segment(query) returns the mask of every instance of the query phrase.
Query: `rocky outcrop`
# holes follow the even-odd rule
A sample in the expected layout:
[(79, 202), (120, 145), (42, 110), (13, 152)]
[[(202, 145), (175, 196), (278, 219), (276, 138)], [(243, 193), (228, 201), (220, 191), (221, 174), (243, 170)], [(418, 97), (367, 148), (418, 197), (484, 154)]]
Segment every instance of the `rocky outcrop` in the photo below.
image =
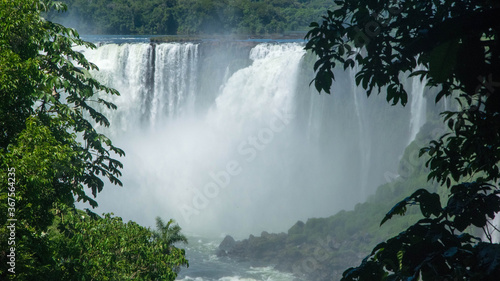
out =
[(228, 252), (232, 251), (232, 250), (236, 244), (236, 242), (233, 237), (232, 237), (229, 235), (228, 234), (220, 244), (218, 248), (217, 255), (218, 256), (227, 256), (228, 254)]
[(318, 236), (314, 238), (303, 235), (304, 223), (299, 221), (287, 233), (271, 234), (263, 231), (260, 236), (256, 236), (250, 235), (248, 239), (236, 241), (230, 236), (226, 236), (220, 245), (218, 251), (218, 256), (226, 256), (242, 262), (248, 262), (253, 266), (267, 266), (272, 265), (278, 270), (285, 272), (292, 272), (297, 278), (297, 280), (320, 281), (328, 281), (340, 279), (342, 272), (348, 268), (359, 264), (361, 260), (368, 253), (363, 253), (355, 251), (354, 243), (363, 243), (370, 240), (369, 234), (364, 237), (359, 234), (354, 235), (351, 239), (342, 241), (330, 236)]

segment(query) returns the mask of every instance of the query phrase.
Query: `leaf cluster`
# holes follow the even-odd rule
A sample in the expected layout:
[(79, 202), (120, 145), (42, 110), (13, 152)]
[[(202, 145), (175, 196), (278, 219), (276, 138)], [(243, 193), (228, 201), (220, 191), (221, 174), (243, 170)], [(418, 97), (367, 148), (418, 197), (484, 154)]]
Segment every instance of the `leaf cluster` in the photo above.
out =
[(156, 226), (157, 230), (152, 233), (155, 239), (161, 240), (168, 245), (173, 245), (180, 242), (184, 243), (188, 242), (187, 238), (181, 233), (181, 227), (177, 224), (175, 224), (175, 220), (171, 219), (165, 224), (160, 217), (156, 217)]
[(467, 95), (463, 94), (460, 98), (455, 98), (460, 107), (458, 111), (446, 111), (442, 113), (445, 122), (449, 128), (450, 132), (431, 142), (428, 147), (423, 148), (420, 153), (421, 155), (425, 153), (431, 156), (427, 164), (431, 169), (428, 178), (436, 180), (442, 184), (446, 184), (449, 187), (452, 181), (458, 182), (462, 178), (478, 177), (478, 181), (487, 182), (497, 182), (500, 177), (500, 171), (498, 165), (500, 158), (500, 130), (499, 132), (500, 121), (498, 112), (494, 111), (486, 110), (484, 103), (479, 96), (474, 99)]
[[(174, 280), (180, 267), (187, 264), (183, 251), (155, 237), (152, 231), (133, 223), (123, 223), (120, 218), (108, 216), (102, 218), (92, 215), (80, 220), (75, 210), (75, 201), (89, 202), (90, 206), (96, 207), (98, 203), (94, 199), (103, 188), (106, 179), (115, 184), (121, 185), (120, 180), (122, 165), (115, 157), (124, 155), (124, 151), (113, 145), (112, 141), (95, 129), (100, 126), (110, 126), (110, 122), (97, 108), (116, 109), (115, 105), (105, 100), (108, 95), (119, 95), (116, 90), (106, 87), (90, 76), (87, 72), (98, 68), (73, 47), (80, 46), (95, 48), (93, 44), (83, 41), (75, 30), (47, 20), (41, 15), (52, 10), (59, 12), (66, 11), (66, 5), (49, 0), (10, 0), (0, 2), (0, 181), (3, 185), (9, 183), (8, 188), (0, 189), (0, 213), (15, 219), (15, 244), (8, 244), (12, 232), (5, 227), (0, 228), (0, 244), (4, 246), (0, 251), (0, 280), (105, 280), (128, 279), (151, 280)], [(8, 273), (7, 255), (10, 249), (7, 245), (15, 248), (16, 262), (15, 275)], [(54, 231), (54, 224), (60, 226), (59, 231)], [(180, 236), (178, 225), (175, 232)]]
[(306, 29), (309, 22), (319, 19), (324, 9), (332, 7), (332, 2), (324, 0), (231, 0), (185, 0), (181, 1), (171, 0), (145, 0), (141, 1), (133, 0), (96, 0), (92, 1), (80, 0), (64, 0), (69, 8), (69, 14), (52, 13), (48, 15), (53, 21), (66, 22), (77, 26), (79, 30), (88, 34), (229, 34), (278, 34), (287, 31), (302, 31)]
[[(497, 15), (500, 8), (494, 1), (473, 1), (469, 0), (455, 1), (423, 1), (338, 0), (336, 9), (328, 12), (320, 23), (313, 22), (306, 36), (309, 40), (305, 48), (318, 55), (319, 59), (314, 67), (317, 75), (313, 81), (317, 90), (330, 93), (332, 82), (335, 78), (332, 70), (338, 63), (345, 68), (359, 65), (361, 69), (356, 76), (356, 83), (363, 86), (369, 95), (374, 91), (380, 93), (382, 89), (386, 89), (388, 103), (405, 105), (408, 100), (408, 95), (401, 80), (401, 73), (407, 73), (427, 80), (429, 86), (440, 86), (441, 90), (436, 97), (436, 101), (456, 90), (472, 95), (479, 93), (487, 95), (487, 90), (483, 86), (484, 77), (494, 77), (494, 81), (499, 80), (500, 74), (497, 67), (500, 57), (497, 32), (500, 27)], [(494, 107), (494, 100), (486, 102)], [(420, 64), (424, 69), (417, 68)]]
[[(360, 266), (345, 271), (342, 280), (497, 280), (500, 273), (499, 250), (498, 244), (491, 243), (492, 239), (491, 229), (498, 231), (490, 222), (500, 210), (499, 190), (497, 186), (500, 174), (498, 169), (500, 136), (498, 132), (500, 108), (498, 91), (500, 84), (500, 54), (498, 34), (500, 23), (497, 16), (500, 6), (495, 1), (403, 1), (339, 0), (337, 9), (328, 12), (321, 24), (313, 23), (306, 37), (310, 39), (305, 48), (319, 56), (314, 68), (316, 76), (313, 81), (317, 90), (330, 93), (334, 77), (332, 69), (338, 65), (359, 69), (356, 75), (356, 82), (367, 90), (368, 96), (374, 91), (387, 93), (387, 101), (394, 105), (400, 103), (404, 106), (409, 100), (401, 79), (405, 73), (425, 79), (429, 86), (439, 86), (440, 90), (436, 95), (436, 102), (446, 96), (458, 93), (456, 110), (442, 112), (449, 131), (420, 150), (420, 156), (429, 155), (426, 165), (429, 169), (428, 181), (434, 180), (448, 188), (447, 199), (423, 189), (418, 190), (395, 205), (382, 220), (382, 224), (396, 215), (405, 215), (409, 206), (418, 205), (423, 218), (399, 234), (376, 246), (368, 257), (364, 259)], [(466, 232), (473, 228), (483, 228), (486, 242)]]
[(419, 205), (424, 218), (401, 233), (376, 246), (368, 257), (364, 259), (360, 266), (346, 270), (343, 275), (343, 280), (496, 280), (500, 271), (500, 253), (498, 244), (480, 242), (481, 239), (464, 232), (467, 228), (473, 226), (487, 229), (489, 222), (500, 209), (500, 190), (490, 184), (475, 182), (458, 184), (452, 187), (446, 206), (441, 207), (440, 196), (424, 189), (420, 189), (394, 206), (387, 214), (380, 224), (384, 223), (394, 215), (404, 215), (409, 205)]
[[(79, 185), (71, 188), (79, 200), (87, 201), (93, 206), (97, 206), (97, 202), (83, 192), (77, 190), (83, 190), (82, 185), (90, 188), (94, 198), (102, 189), (104, 184), (100, 176), (106, 177), (113, 183), (121, 185), (119, 180), (121, 163), (112, 157), (112, 153), (123, 156), (124, 152), (118, 148), (104, 135), (97, 132), (94, 124), (109, 126), (109, 122), (106, 117), (91, 106), (92, 103), (110, 108), (116, 108), (113, 104), (95, 96), (99, 91), (118, 96), (118, 91), (102, 85), (84, 72), (93, 69), (98, 69), (95, 65), (87, 61), (82, 53), (76, 51), (72, 48), (77, 45), (93, 48), (93, 44), (81, 40), (75, 30), (46, 20), (40, 16), (40, 12), (45, 12), (52, 8), (64, 11), (65, 6), (57, 2), (49, 1), (2, 1), (0, 8), (1, 26), (0, 40), (1, 66), (0, 122), (2, 131), (0, 135), (0, 149), (7, 151), (13, 150), (8, 145), (15, 145), (17, 136), (26, 128), (25, 120), (31, 116), (35, 117), (41, 125), (48, 127), (56, 141), (71, 148), (77, 154), (72, 161), (80, 161), (80, 166), (84, 168), (79, 175), (65, 181), (68, 186)], [(82, 141), (75, 141), (76, 137), (81, 137)]]
[(61, 275), (59, 280), (174, 280), (181, 266), (188, 266), (188, 262), (185, 258), (185, 250), (177, 248), (156, 236), (154, 231), (141, 226), (134, 222), (123, 222), (120, 217), (115, 217), (110, 214), (105, 214), (101, 217), (89, 212), (85, 213), (68, 210), (58, 225), (59, 235), (55, 236), (54, 241), (57, 248), (55, 259)]

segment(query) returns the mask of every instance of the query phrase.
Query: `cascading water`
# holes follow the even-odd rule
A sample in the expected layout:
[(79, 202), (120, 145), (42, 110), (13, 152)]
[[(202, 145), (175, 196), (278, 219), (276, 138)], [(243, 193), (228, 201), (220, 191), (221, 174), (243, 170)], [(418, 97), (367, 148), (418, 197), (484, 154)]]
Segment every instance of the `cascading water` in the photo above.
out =
[(361, 159), (361, 164), (360, 166), (362, 175), (361, 177), (362, 181), (361, 183), (363, 191), (367, 191), (368, 187), (368, 176), (370, 167), (371, 149), (371, 145), (369, 133), (366, 128), (367, 126), (367, 122), (365, 114), (363, 110), (366, 107), (363, 102), (367, 99), (364, 96), (365, 94), (360, 88), (355, 86), (355, 75), (359, 70), (357, 63), (354, 69), (349, 69), (349, 74), (352, 78), (352, 93), (354, 100), (356, 115), (358, 120), (359, 138), (359, 147)]
[(113, 211), (118, 215), (152, 226), (156, 216), (176, 219), (184, 230), (193, 233), (219, 235), (223, 233), (244, 236), (264, 230), (276, 232), (285, 231), (299, 219), (331, 215), (342, 209), (349, 209), (366, 198), (384, 179), (384, 172), (395, 170), (401, 154), (408, 141), (411, 115), (407, 109), (388, 106), (384, 99), (375, 97), (368, 100), (354, 84), (352, 75), (339, 70), (332, 95), (319, 94), (310, 87), (312, 59), (299, 43), (265, 44), (234, 42), (229, 53), (215, 42), (198, 44), (142, 44), (104, 45), (95, 50), (84, 50), (87, 58), (98, 65), (101, 71), (95, 74), (98, 79), (120, 91), (122, 96), (112, 98), (119, 109), (109, 114), (113, 127), (108, 131), (117, 145), (125, 150), (123, 188), (107, 187), (99, 196), (100, 212)]
[[(412, 78), (410, 95), (411, 99), (410, 104), (411, 115), (410, 124), (410, 134), (409, 143), (411, 143), (415, 138), (420, 129), (426, 121), (426, 99), (424, 95), (425, 89), (427, 83), (426, 79), (422, 80), (417, 76)], [(420, 66), (415, 70), (422, 70), (424, 67)]]
[(165, 116), (172, 118), (182, 114), (187, 114), (192, 113), (195, 100), (197, 75), (198, 45), (192, 44), (161, 44), (156, 46), (155, 58), (154, 87), (152, 105), (150, 109), (151, 116), (150, 120), (152, 127), (157, 119)]
[(122, 45), (110, 44), (106, 44), (95, 50), (84, 50), (86, 56), (92, 62), (96, 63), (101, 71), (92, 73), (95, 77), (103, 83), (117, 89), (122, 93), (122, 97), (111, 97), (112, 101), (121, 109), (117, 111), (107, 111), (106, 113), (109, 119), (113, 121), (113, 131), (119, 132), (120, 131), (124, 132), (132, 130), (139, 126), (144, 117), (150, 114), (147, 104), (149, 99), (147, 93), (150, 86), (150, 76), (154, 70), (153, 59), (153, 47), (148, 44), (126, 44)]

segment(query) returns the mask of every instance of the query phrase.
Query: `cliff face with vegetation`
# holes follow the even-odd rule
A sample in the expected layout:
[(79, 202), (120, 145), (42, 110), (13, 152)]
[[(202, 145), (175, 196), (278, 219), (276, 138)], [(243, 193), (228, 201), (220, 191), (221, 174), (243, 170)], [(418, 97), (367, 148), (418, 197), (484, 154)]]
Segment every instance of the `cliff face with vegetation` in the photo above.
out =
[(61, 14), (53, 12), (48, 15), (49, 19), (77, 28), (80, 33), (85, 34), (223, 34), (263, 34), (282, 33), (286, 31), (305, 31), (311, 22), (319, 20), (326, 10), (332, 7), (334, 1), (320, 0), (272, 0), (268, 1), (258, 0), (128, 0), (62, 0), (68, 7), (68, 13)]
[(418, 158), (418, 151), (429, 139), (430, 135), (442, 130), (428, 122), (422, 129), (416, 140), (408, 146), (400, 162), (398, 175), (387, 175), (387, 183), (379, 186), (376, 192), (364, 203), (357, 204), (353, 210), (340, 212), (327, 218), (310, 218), (305, 222), (299, 221), (289, 229), (287, 233), (271, 234), (264, 232), (258, 237), (252, 235), (247, 239), (240, 241), (235, 241), (231, 236), (227, 236), (219, 246), (218, 256), (227, 257), (241, 261), (249, 262), (256, 266), (265, 266), (271, 264), (281, 271), (291, 272), (300, 279), (320, 281), (327, 280), (339, 280), (343, 272), (348, 268), (359, 264), (375, 245), (400, 232), (421, 218), (418, 211), (418, 207), (410, 208), (406, 216), (393, 218), (380, 227), (380, 223), (386, 214), (401, 198), (409, 195), (419, 188), (427, 187), (430, 191), (438, 190), (437, 184), (431, 184), (427, 182), (427, 169), (424, 164), (426, 159)]

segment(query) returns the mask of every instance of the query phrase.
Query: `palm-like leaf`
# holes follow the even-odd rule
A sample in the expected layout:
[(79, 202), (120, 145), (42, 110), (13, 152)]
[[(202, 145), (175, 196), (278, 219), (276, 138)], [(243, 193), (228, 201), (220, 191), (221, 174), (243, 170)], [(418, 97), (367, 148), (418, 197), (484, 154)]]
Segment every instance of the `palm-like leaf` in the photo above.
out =
[(171, 246), (176, 243), (180, 242), (188, 244), (187, 238), (181, 233), (181, 228), (172, 218), (165, 224), (160, 217), (156, 217), (156, 228), (158, 228), (154, 232), (154, 237), (161, 240), (167, 244), (167, 245)]

